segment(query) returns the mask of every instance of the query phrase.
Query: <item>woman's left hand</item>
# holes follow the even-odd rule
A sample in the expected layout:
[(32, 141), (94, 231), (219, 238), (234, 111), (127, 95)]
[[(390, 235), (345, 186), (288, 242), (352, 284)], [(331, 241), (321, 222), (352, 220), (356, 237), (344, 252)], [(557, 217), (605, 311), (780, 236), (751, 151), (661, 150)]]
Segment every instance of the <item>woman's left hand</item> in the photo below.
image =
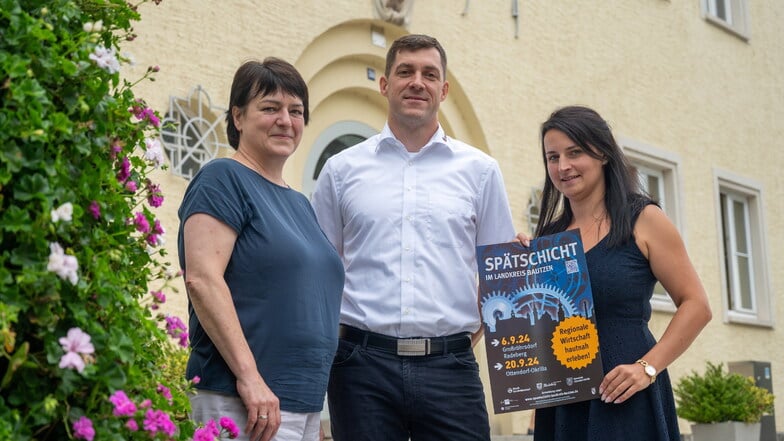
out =
[(524, 246), (529, 247), (530, 245), (530, 241), (532, 238), (526, 234), (522, 232), (521, 232), (516, 235), (516, 240), (522, 244)]
[(636, 393), (650, 386), (651, 382), (650, 378), (645, 372), (643, 366), (637, 363), (630, 364), (618, 365), (605, 375), (604, 379), (600, 385), (599, 390), (602, 402), (609, 403), (620, 404), (628, 399)]

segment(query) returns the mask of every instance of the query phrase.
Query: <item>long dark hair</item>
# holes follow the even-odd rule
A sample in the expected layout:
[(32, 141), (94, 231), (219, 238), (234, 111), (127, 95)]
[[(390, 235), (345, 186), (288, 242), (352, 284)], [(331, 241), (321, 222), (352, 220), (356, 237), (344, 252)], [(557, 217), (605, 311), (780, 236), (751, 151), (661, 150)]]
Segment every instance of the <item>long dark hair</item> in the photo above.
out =
[(255, 61), (247, 61), (239, 67), (234, 76), (231, 89), (229, 106), (226, 112), (226, 130), (229, 143), (236, 151), (239, 144), (239, 132), (234, 123), (232, 109), (236, 107), (244, 111), (249, 102), (260, 95), (265, 95), (279, 91), (302, 99), (304, 110), (304, 123), (307, 124), (309, 120), (309, 105), (307, 84), (293, 65), (281, 59), (274, 57), (266, 57), (263, 62)]
[(649, 203), (655, 202), (641, 191), (635, 170), (629, 163), (616, 141), (608, 124), (595, 110), (581, 106), (569, 106), (556, 110), (542, 125), (541, 130), (542, 152), (546, 176), (543, 189), (539, 220), (535, 233), (536, 237), (564, 231), (573, 220), (573, 213), (569, 201), (561, 192), (557, 190), (547, 174), (547, 160), (544, 148), (544, 136), (550, 130), (560, 130), (589, 155), (597, 159), (606, 160), (603, 169), (605, 184), (604, 202), (610, 221), (610, 229), (607, 246), (611, 247), (622, 244), (633, 237), (633, 218)]

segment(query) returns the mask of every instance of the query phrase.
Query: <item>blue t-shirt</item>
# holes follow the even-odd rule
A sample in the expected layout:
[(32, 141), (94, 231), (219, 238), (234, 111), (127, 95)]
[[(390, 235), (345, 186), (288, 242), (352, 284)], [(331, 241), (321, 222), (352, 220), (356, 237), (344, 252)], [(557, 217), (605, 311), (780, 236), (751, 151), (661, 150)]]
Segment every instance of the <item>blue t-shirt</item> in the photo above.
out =
[[(281, 410), (293, 412), (316, 412), (322, 409), (330, 368), (337, 345), (338, 318), (344, 279), (344, 270), (338, 254), (321, 230), (307, 198), (297, 191), (274, 184), (238, 162), (226, 158), (214, 160), (204, 166), (189, 184), (179, 210), (180, 226), (178, 245), (181, 268), (185, 270), (182, 226), (192, 214), (205, 213), (225, 223), (237, 232), (237, 238), (224, 277), (229, 287), (242, 328), (263, 379), (279, 399)], [(197, 388), (236, 395), (236, 379), (203, 328), (189, 301), (190, 337), (191, 353), (187, 366), (186, 378), (201, 377)]]

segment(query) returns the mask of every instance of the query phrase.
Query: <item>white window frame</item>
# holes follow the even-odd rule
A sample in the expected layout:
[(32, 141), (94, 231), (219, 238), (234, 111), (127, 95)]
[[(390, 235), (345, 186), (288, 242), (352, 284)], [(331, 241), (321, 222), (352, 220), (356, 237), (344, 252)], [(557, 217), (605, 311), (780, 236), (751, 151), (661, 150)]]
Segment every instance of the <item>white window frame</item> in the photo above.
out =
[[(659, 201), (662, 209), (680, 232), (685, 242), (686, 238), (681, 220), (682, 209), (679, 194), (680, 183), (679, 178), (680, 159), (678, 155), (626, 137), (619, 136), (618, 141), (628, 159), (639, 172), (659, 177), (661, 199)], [(653, 310), (663, 312), (675, 312), (677, 308), (670, 297), (661, 285), (657, 283), (654, 293), (650, 302)]]
[[(704, 18), (709, 22), (747, 41), (750, 37), (749, 5), (747, 0), (701, 0), (702, 13)], [(719, 16), (718, 4), (722, 4), (726, 17)]]
[[(714, 169), (714, 186), (719, 252), (723, 309), (725, 322), (771, 327), (774, 325), (774, 299), (770, 284), (770, 274), (764, 215), (764, 195), (761, 183), (725, 170)], [(732, 201), (743, 203), (745, 208), (744, 219), (746, 226), (747, 242), (750, 247), (750, 285), (752, 292), (752, 308), (733, 308), (733, 304), (730, 300), (731, 295), (736, 297), (735, 304), (739, 304), (738, 299), (739, 294), (729, 284), (737, 285), (736, 262), (732, 262), (728, 271), (725, 255), (726, 251), (733, 252), (734, 237), (724, 238), (723, 219), (726, 213), (722, 212), (721, 197), (727, 198)], [(728, 222), (734, 222), (733, 218), (729, 217)]]
[[(162, 121), (161, 138), (165, 153), (169, 161), (171, 173), (189, 180), (207, 163), (217, 157), (227, 155), (232, 148), (228, 143), (226, 136), (224, 117), (226, 109), (212, 105), (210, 96), (202, 86), (198, 85), (189, 92), (187, 97), (170, 96), (168, 109)], [(197, 166), (197, 170), (184, 170), (186, 164)]]
[(332, 141), (343, 135), (354, 134), (369, 138), (379, 133), (379, 130), (373, 128), (361, 122), (355, 121), (338, 121), (325, 129), (321, 132), (313, 143), (303, 170), (302, 181), (302, 193), (309, 198), (314, 190), (316, 181), (313, 176), (322, 153), (329, 145)]

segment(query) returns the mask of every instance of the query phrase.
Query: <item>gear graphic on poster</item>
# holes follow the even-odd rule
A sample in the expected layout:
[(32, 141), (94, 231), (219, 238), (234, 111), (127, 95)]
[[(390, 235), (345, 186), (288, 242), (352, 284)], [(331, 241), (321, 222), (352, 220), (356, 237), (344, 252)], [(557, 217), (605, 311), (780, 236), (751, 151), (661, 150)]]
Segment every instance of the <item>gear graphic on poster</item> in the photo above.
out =
[(504, 293), (494, 291), (484, 297), (481, 303), (482, 318), (490, 333), (495, 332), (495, 326), (498, 320), (505, 320), (511, 318), (515, 313), (515, 305), (511, 297)]
[(566, 317), (570, 317), (578, 314), (578, 310), (572, 299), (568, 296), (560, 289), (547, 284), (533, 284), (516, 290), (513, 294), (512, 298), (514, 302), (516, 315), (522, 317), (528, 318), (531, 325), (533, 325), (547, 313), (553, 321), (558, 321)]

